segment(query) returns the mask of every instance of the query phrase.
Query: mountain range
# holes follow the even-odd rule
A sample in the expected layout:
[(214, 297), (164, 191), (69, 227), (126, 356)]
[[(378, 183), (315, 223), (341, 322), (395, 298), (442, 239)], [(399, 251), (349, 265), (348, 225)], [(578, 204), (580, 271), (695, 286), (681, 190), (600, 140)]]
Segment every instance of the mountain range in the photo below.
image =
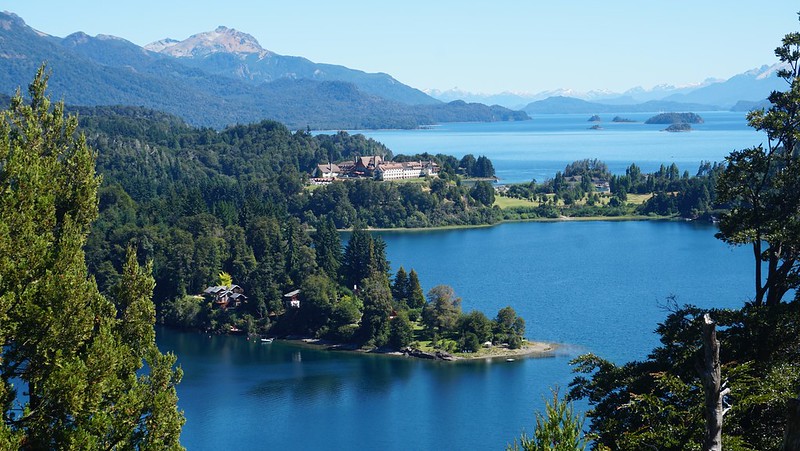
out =
[(316, 63), (301, 57), (280, 55), (263, 48), (253, 36), (224, 26), (192, 36), (182, 41), (167, 38), (141, 47), (124, 39), (108, 35), (90, 36), (79, 31), (61, 39), (33, 29), (14, 13), (0, 13), (0, 94), (10, 94), (31, 80), (37, 68), (45, 61), (51, 73), (49, 88), (52, 95), (72, 105), (126, 105), (147, 107), (176, 115), (193, 125), (221, 128), (231, 124), (273, 119), (293, 128), (336, 129), (389, 128), (411, 128), (442, 122), (527, 120), (530, 114), (563, 113), (600, 113), (670, 111), (744, 110), (765, 105), (764, 100), (771, 91), (786, 88), (774, 73), (778, 65), (760, 67), (724, 80), (709, 79), (690, 86), (661, 85), (651, 89), (635, 88), (619, 93), (605, 91), (577, 92), (570, 90), (545, 91), (537, 94), (505, 93), (490, 95), (469, 93), (457, 90), (424, 92), (404, 84), (385, 73), (368, 73), (337, 65)]
[(52, 96), (72, 105), (123, 105), (142, 106), (175, 114), (193, 125), (221, 128), (227, 125), (271, 119), (282, 122), (291, 128), (340, 129), (383, 128), (411, 128), (440, 122), (461, 121), (525, 120), (529, 118), (525, 113), (498, 106), (461, 102), (444, 103), (398, 81), (386, 74), (371, 74), (341, 66), (314, 63), (304, 58), (278, 55), (265, 49), (250, 35), (224, 27), (179, 41), (167, 39), (142, 47), (121, 38), (107, 35), (92, 36), (79, 32), (60, 38), (35, 30), (14, 13), (0, 13), (0, 93), (10, 94), (30, 81), (40, 65), (45, 61), (50, 72), (49, 89)]
[(621, 93), (606, 91), (579, 92), (567, 89), (544, 91), (535, 94), (525, 93), (475, 94), (456, 89), (445, 91), (429, 90), (428, 94), (443, 101), (458, 99), (475, 102), (493, 103), (516, 109), (522, 109), (529, 113), (566, 113), (570, 112), (583, 113), (655, 111), (662, 111), (674, 108), (681, 110), (699, 109), (703, 108), (707, 110), (748, 109), (762, 104), (772, 91), (786, 89), (785, 82), (777, 77), (775, 73), (781, 64), (775, 64), (770, 66), (765, 65), (736, 75), (726, 80), (709, 78), (699, 83), (685, 86), (659, 85), (649, 89), (636, 87)]

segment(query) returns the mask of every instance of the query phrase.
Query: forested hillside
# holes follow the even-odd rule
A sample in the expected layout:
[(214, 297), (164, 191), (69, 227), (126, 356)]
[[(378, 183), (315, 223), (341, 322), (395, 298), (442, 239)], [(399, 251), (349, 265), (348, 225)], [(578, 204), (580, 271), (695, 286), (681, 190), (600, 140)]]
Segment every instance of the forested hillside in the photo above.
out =
[[(104, 179), (99, 191), (100, 215), (87, 244), (87, 259), (101, 289), (108, 289), (118, 280), (128, 243), (134, 243), (142, 259), (153, 259), (156, 284), (155, 297), (163, 321), (190, 326), (215, 329), (239, 320), (243, 316), (196, 319), (197, 300), (187, 305), (186, 297), (218, 282), (220, 269), (228, 273), (236, 284), (245, 287), (250, 298), (248, 317), (263, 320), (280, 309), (281, 294), (303, 286), (324, 266), (311, 229), (322, 227), (350, 228), (360, 224), (372, 227), (421, 227), (435, 225), (492, 223), (499, 220), (499, 211), (482, 192), (456, 183), (460, 162), (451, 156), (426, 155), (441, 165), (443, 177), (403, 184), (363, 180), (340, 182), (312, 189), (306, 185), (311, 170), (320, 162), (350, 159), (357, 155), (380, 155), (391, 159), (391, 151), (376, 141), (344, 132), (314, 136), (304, 131), (292, 132), (276, 121), (238, 126), (219, 131), (190, 127), (177, 117), (145, 109), (129, 107), (76, 108), (89, 145), (97, 151), (97, 166)], [(340, 274), (330, 275), (334, 288)], [(479, 158), (483, 166), (492, 164), (484, 157)]]

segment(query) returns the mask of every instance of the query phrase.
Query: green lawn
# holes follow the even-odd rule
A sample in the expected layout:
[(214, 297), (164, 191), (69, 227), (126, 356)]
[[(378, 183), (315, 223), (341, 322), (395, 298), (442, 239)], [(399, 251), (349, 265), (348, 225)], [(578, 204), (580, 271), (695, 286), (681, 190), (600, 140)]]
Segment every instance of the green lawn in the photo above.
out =
[(501, 196), (495, 196), (495, 200), (494, 205), (495, 205), (502, 209), (508, 208), (523, 207), (530, 207), (530, 208), (538, 206), (538, 202), (533, 202), (529, 200), (520, 199)]

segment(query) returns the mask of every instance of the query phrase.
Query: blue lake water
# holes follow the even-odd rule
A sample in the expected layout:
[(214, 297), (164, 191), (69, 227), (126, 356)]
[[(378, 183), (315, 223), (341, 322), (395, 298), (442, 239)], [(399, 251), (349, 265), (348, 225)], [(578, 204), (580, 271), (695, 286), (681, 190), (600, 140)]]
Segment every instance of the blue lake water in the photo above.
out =
[(713, 226), (679, 222), (558, 222), (554, 223), (511, 223), (489, 228), (405, 233), (382, 233), (393, 268), (417, 269), (425, 291), (439, 283), (453, 285), (465, 311), (478, 308), (492, 317), (500, 307), (511, 305), (527, 320), (527, 338), (565, 343), (556, 357), (503, 362), (440, 363), (411, 359), (327, 352), (280, 342), (264, 345), (236, 337), (215, 336), (160, 330), (157, 338), (162, 349), (175, 351), (186, 376), (178, 388), (179, 404), (188, 418), (181, 441), (191, 450), (242, 449), (306, 450), (311, 449), (501, 449), (524, 429), (532, 432), (534, 410), (543, 407), (543, 399), (555, 385), (565, 389), (572, 377), (568, 361), (582, 352), (592, 352), (620, 363), (643, 358), (658, 342), (652, 331), (666, 314), (661, 307), (671, 294), (681, 303), (692, 303), (706, 307), (739, 307), (751, 292), (751, 257), (747, 249), (732, 249), (715, 239)]
[(530, 121), (481, 123), (448, 123), (420, 130), (358, 130), (351, 133), (360, 133), (386, 144), (395, 154), (440, 153), (461, 157), (466, 154), (485, 155), (492, 160), (498, 177), (505, 183), (530, 182), (533, 178), (540, 182), (553, 177), (556, 171), (562, 171), (569, 162), (586, 158), (598, 158), (606, 162), (613, 173), (621, 174), (633, 162), (647, 172), (657, 170), (660, 164), (675, 164), (694, 175), (701, 161), (721, 161), (733, 150), (765, 143), (765, 135), (756, 132), (747, 126), (744, 112), (699, 112), (705, 123), (692, 125), (693, 131), (686, 133), (673, 133), (663, 132), (665, 125), (650, 125), (642, 123), (654, 113), (632, 113), (618, 115), (638, 122), (630, 123), (613, 123), (614, 114), (601, 114), (601, 130), (589, 130), (595, 122), (588, 122), (589, 114), (568, 114), (536, 115)]

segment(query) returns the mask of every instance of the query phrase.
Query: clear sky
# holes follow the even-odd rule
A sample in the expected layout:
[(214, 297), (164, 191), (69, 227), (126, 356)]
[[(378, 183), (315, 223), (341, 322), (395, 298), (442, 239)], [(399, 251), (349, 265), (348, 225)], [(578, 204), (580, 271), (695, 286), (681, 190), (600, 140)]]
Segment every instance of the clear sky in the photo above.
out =
[(76, 31), (119, 36), (140, 45), (168, 37), (179, 40), (223, 25), (254, 35), (263, 47), (279, 54), (301, 56), (316, 62), (338, 64), (370, 72), (387, 72), (402, 82), (421, 89), (433, 88), (445, 90), (456, 87), (471, 92), (496, 93), (507, 91), (534, 93), (557, 88), (622, 91), (637, 86), (650, 88), (658, 84), (680, 85), (699, 82), (709, 77), (725, 78), (765, 64), (777, 62), (772, 52), (786, 33), (800, 30), (797, 13), (800, 5), (796, 0), (690, 0), (654, 1), (640, 0), (570, 1), (546, 0), (425, 0), (382, 1), (370, 0), (237, 0), (224, 2), (153, 0), (4, 0), (0, 8), (20, 15), (31, 27), (60, 38)]

